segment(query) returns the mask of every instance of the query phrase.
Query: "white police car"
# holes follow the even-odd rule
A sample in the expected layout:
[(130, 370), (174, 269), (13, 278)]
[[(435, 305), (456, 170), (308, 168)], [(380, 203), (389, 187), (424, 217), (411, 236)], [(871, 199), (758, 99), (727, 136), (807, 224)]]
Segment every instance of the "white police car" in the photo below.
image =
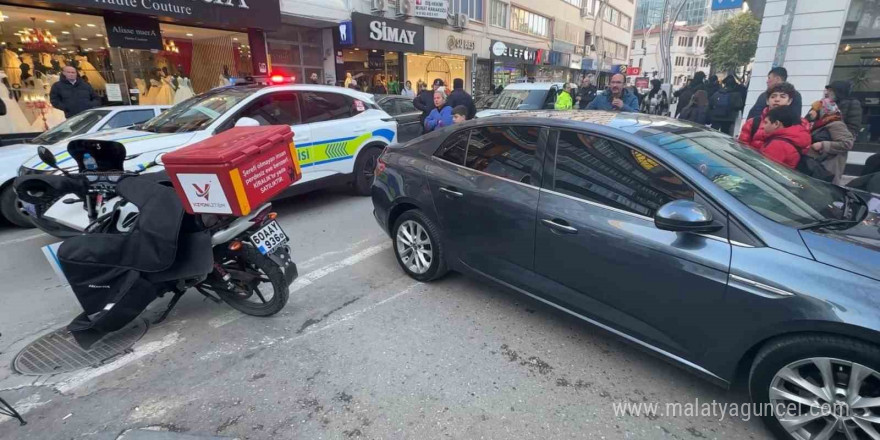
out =
[[(201, 141), (235, 126), (290, 125), (294, 133), (294, 141), (303, 176), (287, 194), (304, 192), (318, 187), (346, 181), (352, 183), (357, 194), (369, 195), (377, 159), (384, 147), (397, 141), (397, 125), (394, 119), (376, 105), (371, 95), (345, 88), (329, 86), (292, 84), (288, 85), (242, 85), (214, 89), (176, 105), (158, 117), (141, 126), (78, 137), (116, 141), (125, 145), (128, 156), (125, 168), (134, 169), (139, 165), (153, 161), (158, 155)], [(39, 228), (53, 235), (66, 237), (84, 229), (89, 221), (80, 203), (65, 203), (63, 198), (49, 207), (38, 208), (32, 219)], [(20, 174), (52, 172), (39, 158), (35, 157), (23, 164)], [(74, 167), (74, 162), (67, 153), (65, 146), (52, 149), (60, 167)]]
[(29, 218), (21, 211), (12, 187), (12, 182), (17, 175), (22, 162), (33, 156), (40, 145), (50, 148), (65, 148), (69, 139), (75, 136), (139, 124), (145, 122), (159, 114), (171, 106), (115, 106), (90, 109), (72, 117), (25, 143), (5, 146), (0, 149), (0, 212), (8, 222), (21, 227), (34, 227)]

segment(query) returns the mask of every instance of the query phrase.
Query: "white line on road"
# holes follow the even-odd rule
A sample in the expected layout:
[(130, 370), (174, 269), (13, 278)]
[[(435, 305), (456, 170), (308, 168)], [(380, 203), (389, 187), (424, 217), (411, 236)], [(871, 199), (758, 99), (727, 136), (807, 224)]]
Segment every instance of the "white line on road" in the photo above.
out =
[(351, 252), (367, 242), (371, 240), (369, 239), (364, 239), (352, 244), (345, 249), (326, 252), (317, 256), (311, 258), (301, 263), (297, 263), (298, 268), (302, 269), (310, 266), (315, 263), (332, 255), (340, 254), (342, 253)]
[(136, 361), (146, 356), (164, 349), (178, 342), (180, 339), (178, 332), (174, 332), (167, 335), (160, 340), (147, 343), (139, 347), (135, 347), (133, 352), (125, 355), (109, 363), (97, 368), (88, 370), (78, 373), (72, 375), (68, 378), (56, 384), (55, 389), (60, 393), (65, 394), (98, 377), (116, 370)]
[(298, 278), (290, 287), (291, 294), (336, 271), (355, 264), (383, 251), (391, 248), (391, 242), (389, 241), (382, 244), (370, 247), (356, 254), (335, 263), (330, 264), (315, 270)]
[(225, 325), (230, 323), (238, 319), (242, 316), (242, 312), (236, 310), (231, 311), (211, 319), (207, 323), (214, 328), (218, 328)]
[(425, 285), (420, 282), (416, 282), (411, 284), (399, 292), (383, 300), (357, 311), (346, 314), (331, 322), (319, 328), (309, 331), (303, 332), (305, 333), (299, 337), (302, 337), (329, 329), (337, 325), (355, 318), (377, 307), (410, 293), (420, 286)]
[(0, 246), (24, 242), (39, 238), (45, 237), (49, 237), (49, 235), (45, 233), (36, 234), (20, 238), (12, 239), (0, 242)]

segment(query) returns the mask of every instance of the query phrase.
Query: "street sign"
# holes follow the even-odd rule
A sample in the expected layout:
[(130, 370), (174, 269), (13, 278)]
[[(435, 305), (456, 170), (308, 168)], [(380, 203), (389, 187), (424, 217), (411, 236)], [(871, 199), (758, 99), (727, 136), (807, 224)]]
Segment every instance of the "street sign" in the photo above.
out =
[(641, 73), (641, 68), (639, 67), (628, 67), (626, 70), (626, 75), (629, 76), (639, 76)]
[(715, 11), (719, 10), (738, 9), (742, 9), (743, 0), (712, 0), (711, 6), (711, 10)]

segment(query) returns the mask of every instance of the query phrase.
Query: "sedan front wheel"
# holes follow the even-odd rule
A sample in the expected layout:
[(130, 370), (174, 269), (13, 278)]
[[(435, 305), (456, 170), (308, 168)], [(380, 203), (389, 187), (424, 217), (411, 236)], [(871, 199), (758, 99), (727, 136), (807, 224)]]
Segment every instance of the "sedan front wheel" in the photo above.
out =
[(442, 277), (447, 271), (445, 260), (440, 241), (439, 229), (423, 212), (416, 210), (412, 210), (404, 213), (397, 219), (393, 231), (394, 248), (396, 259), (403, 270), (411, 277), (419, 281), (430, 281)]

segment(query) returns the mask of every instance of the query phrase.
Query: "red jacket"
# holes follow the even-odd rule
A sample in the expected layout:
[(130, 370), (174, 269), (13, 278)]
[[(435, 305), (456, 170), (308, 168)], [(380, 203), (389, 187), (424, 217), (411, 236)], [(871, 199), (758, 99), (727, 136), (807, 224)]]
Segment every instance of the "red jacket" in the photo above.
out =
[(804, 129), (801, 125), (796, 125), (789, 127), (784, 127), (777, 130), (771, 134), (766, 136), (763, 147), (758, 150), (766, 157), (793, 169), (798, 165), (802, 153), (805, 153), (805, 149), (801, 145), (810, 145), (811, 139), (810, 133)]
[[(766, 135), (763, 130), (764, 122), (769, 111), (769, 107), (765, 107), (762, 113), (759, 126), (753, 138), (751, 134), (755, 118), (749, 118), (743, 123), (738, 140), (748, 145), (757, 150), (761, 150), (766, 140)], [(809, 147), (812, 142), (810, 134), (810, 123), (805, 119), (801, 117), (801, 124), (806, 135), (804, 139), (799, 139), (798, 146), (803, 149)]]

